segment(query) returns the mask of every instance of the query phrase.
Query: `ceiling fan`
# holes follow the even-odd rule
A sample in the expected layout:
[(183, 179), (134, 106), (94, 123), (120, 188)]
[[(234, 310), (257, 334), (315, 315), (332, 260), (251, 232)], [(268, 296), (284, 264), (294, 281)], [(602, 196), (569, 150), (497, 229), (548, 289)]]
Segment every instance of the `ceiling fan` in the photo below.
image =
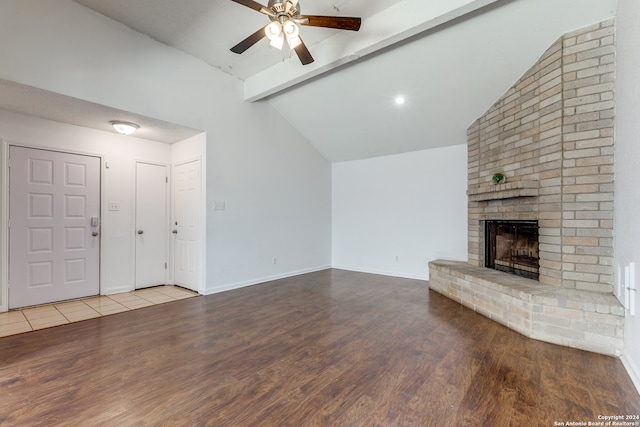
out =
[(252, 0), (231, 0), (235, 2), (255, 10), (268, 16), (271, 22), (230, 49), (233, 53), (241, 54), (259, 41), (264, 37), (268, 38), (271, 46), (281, 49), (286, 41), (290, 49), (295, 51), (303, 65), (311, 64), (314, 60), (309, 51), (300, 37), (299, 25), (312, 26), (355, 31), (359, 30), (362, 18), (312, 15), (301, 15), (298, 0), (269, 0), (266, 7)]

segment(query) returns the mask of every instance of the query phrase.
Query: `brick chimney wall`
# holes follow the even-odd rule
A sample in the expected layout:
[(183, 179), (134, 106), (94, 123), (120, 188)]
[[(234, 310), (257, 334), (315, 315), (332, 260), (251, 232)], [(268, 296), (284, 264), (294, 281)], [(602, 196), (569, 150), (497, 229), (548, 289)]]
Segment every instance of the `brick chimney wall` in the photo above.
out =
[[(484, 220), (539, 220), (540, 282), (564, 288), (613, 293), (613, 235), (614, 79), (615, 65), (614, 20), (609, 20), (564, 35), (549, 48), (535, 65), (518, 81), (480, 118), (468, 128), (468, 264), (484, 266)], [(497, 184), (491, 179), (495, 173), (503, 173), (507, 179)]]

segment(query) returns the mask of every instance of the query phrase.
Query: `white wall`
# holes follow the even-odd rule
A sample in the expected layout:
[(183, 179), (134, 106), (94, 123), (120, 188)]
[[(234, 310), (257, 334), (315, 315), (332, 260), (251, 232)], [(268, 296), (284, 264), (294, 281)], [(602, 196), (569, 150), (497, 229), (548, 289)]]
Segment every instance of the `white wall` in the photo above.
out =
[[(119, 202), (120, 210), (116, 212), (107, 211), (103, 206), (101, 233), (101, 293), (106, 294), (133, 290), (134, 286), (133, 252), (134, 248), (134, 200), (135, 164), (136, 160), (170, 164), (170, 146), (166, 144), (55, 122), (0, 110), (0, 138), (4, 146), (13, 145), (53, 149), (100, 156), (110, 167), (102, 169), (102, 200)], [(0, 161), (0, 177), (6, 178), (5, 161)], [(0, 302), (0, 311), (7, 308), (6, 294)], [(6, 191), (8, 183), (3, 180), (0, 184), (1, 191)], [(6, 253), (2, 253), (0, 258), (6, 258)]]
[(337, 268), (413, 278), (428, 279), (428, 261), (440, 258), (467, 260), (467, 150), (466, 143), (454, 146), (363, 160), (351, 161), (332, 164), (332, 202), (333, 214), (332, 265)]
[[(627, 308), (625, 324), (625, 348), (622, 359), (636, 386), (640, 392), (640, 296), (637, 291), (640, 277), (640, 223), (638, 216), (640, 209), (640, 191), (638, 187), (640, 180), (640, 106), (640, 23), (640, 3), (636, 0), (619, 0), (617, 24), (616, 117), (615, 204), (614, 240), (615, 260), (617, 268), (616, 293)], [(626, 287), (636, 289), (630, 292)], [(635, 274), (628, 274), (635, 269)]]
[[(221, 290), (330, 266), (331, 199), (330, 164), (311, 147), (303, 137), (265, 103), (248, 104), (242, 101), (242, 83), (195, 58), (156, 42), (69, 0), (3, 0), (0, 4), (0, 39), (12, 42), (0, 44), (0, 77), (9, 80), (205, 131), (207, 136), (206, 160), (207, 164), (207, 276), (205, 294)], [(226, 201), (226, 211), (213, 211), (213, 201)]]
[[(207, 249), (209, 285), (213, 285), (212, 291), (228, 289), (286, 276), (329, 267), (331, 246), (331, 165), (322, 157), (265, 102), (254, 105), (240, 104), (231, 131), (208, 146), (208, 188), (213, 187), (213, 191), (208, 191), (207, 221), (210, 226)], [(215, 202), (225, 202), (225, 211), (212, 210)]]

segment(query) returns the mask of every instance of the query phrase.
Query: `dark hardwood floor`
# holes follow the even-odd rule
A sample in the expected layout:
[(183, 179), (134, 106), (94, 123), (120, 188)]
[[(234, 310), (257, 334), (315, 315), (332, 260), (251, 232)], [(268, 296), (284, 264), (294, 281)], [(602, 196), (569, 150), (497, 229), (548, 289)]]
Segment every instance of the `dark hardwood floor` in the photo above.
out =
[(429, 290), (425, 282), (334, 270), (328, 270), (205, 297), (194, 298), (0, 339), (0, 426), (483, 426), (552, 426), (569, 421), (596, 422), (601, 415), (640, 415), (640, 397), (618, 359), (530, 340)]

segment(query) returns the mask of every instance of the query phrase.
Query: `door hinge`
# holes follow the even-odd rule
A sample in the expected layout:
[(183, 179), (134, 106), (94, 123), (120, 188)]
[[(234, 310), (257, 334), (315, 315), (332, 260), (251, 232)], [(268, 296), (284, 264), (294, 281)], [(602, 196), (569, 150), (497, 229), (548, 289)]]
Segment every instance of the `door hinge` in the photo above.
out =
[(167, 269), (167, 264), (165, 261), (165, 269)]
[(165, 180), (165, 182), (168, 183), (168, 178), (166, 175)]

